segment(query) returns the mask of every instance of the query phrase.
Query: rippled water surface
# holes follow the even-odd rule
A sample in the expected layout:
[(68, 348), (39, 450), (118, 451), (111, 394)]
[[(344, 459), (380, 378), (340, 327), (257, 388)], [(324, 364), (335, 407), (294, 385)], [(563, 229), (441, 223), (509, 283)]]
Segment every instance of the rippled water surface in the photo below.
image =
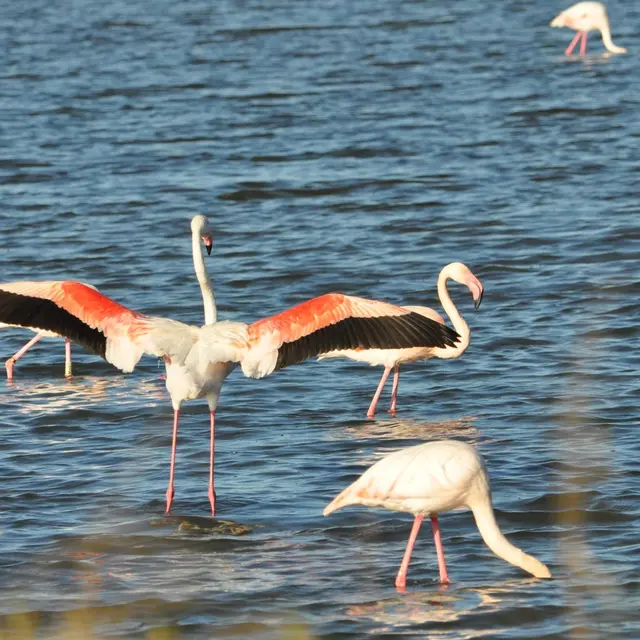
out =
[[(148, 357), (128, 376), (74, 347), (74, 379), (64, 381), (62, 340), (44, 340), (17, 364), (15, 384), (0, 384), (3, 429), (0, 444), (0, 636), (6, 638), (554, 638), (640, 638), (640, 447), (638, 443), (639, 179), (638, 5), (609, 2), (614, 40), (632, 53), (605, 58), (599, 36), (591, 36), (586, 59), (563, 57), (572, 32), (546, 26), (565, 3), (381, 0), (276, 0), (49, 2), (2, 3), (0, 166), (2, 280), (79, 278), (136, 310), (202, 323), (202, 303), (191, 265), (189, 221), (195, 211), (208, 214), (215, 228), (214, 251), (208, 261), (221, 317), (249, 322), (330, 290), (440, 309), (434, 282), (441, 267), (454, 259), (467, 263), (485, 285), (485, 300), (476, 314), (467, 290), (453, 283), (449, 290), (472, 329), (472, 345), (460, 360), (420, 362), (402, 369), (398, 416), (389, 416), (387, 389), (375, 421), (364, 418), (381, 370), (342, 360), (304, 363), (257, 382), (234, 372), (225, 385), (217, 415), (217, 485), (220, 519), (207, 518), (208, 418), (205, 401), (186, 404), (179, 442), (174, 516), (163, 517), (171, 437), (171, 409), (158, 362)], [(381, 455), (405, 446), (442, 437), (476, 443), (490, 468), (498, 520), (510, 539), (551, 566), (555, 580), (539, 582), (495, 557), (483, 544), (468, 511), (442, 515), (441, 524), (452, 584), (441, 588), (429, 527), (419, 538), (404, 595), (392, 586), (410, 527), (410, 515), (355, 507), (323, 518), (323, 505)], [(0, 334), (2, 359), (14, 353), (31, 334), (9, 329)]]

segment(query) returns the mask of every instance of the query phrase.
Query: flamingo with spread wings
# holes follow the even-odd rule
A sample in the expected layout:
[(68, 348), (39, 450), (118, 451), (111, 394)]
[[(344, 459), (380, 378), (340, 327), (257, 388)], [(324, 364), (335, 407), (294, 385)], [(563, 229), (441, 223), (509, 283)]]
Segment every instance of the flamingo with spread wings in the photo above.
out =
[[(197, 327), (164, 318), (147, 316), (124, 307), (92, 287), (76, 282), (20, 282), (20, 294), (0, 289), (0, 315), (8, 324), (31, 327), (56, 333), (80, 344), (126, 372), (132, 371), (144, 353), (163, 358), (167, 374), (166, 385), (170, 395), (174, 412), (170, 475), (166, 498), (166, 513), (170, 511), (174, 495), (174, 473), (180, 408), (184, 401), (205, 398), (210, 409), (210, 466), (208, 498), (214, 516), (216, 499), (214, 485), (215, 413), (223, 382), (237, 363), (247, 377), (260, 378), (311, 357), (337, 349), (386, 349), (454, 346), (459, 337), (455, 331), (429, 318), (394, 305), (335, 293), (326, 294), (249, 325), (241, 322), (219, 321)], [(194, 263), (204, 298), (206, 319), (215, 319), (215, 303), (203, 259)]]
[[(394, 414), (396, 410), (399, 379), (399, 364), (432, 358), (450, 359), (460, 357), (470, 345), (470, 329), (449, 295), (446, 283), (450, 279), (467, 286), (473, 296), (475, 311), (479, 308), (484, 292), (483, 285), (467, 266), (460, 262), (454, 262), (446, 265), (439, 274), (437, 285), (438, 295), (443, 308), (451, 320), (454, 328), (461, 338), (455, 345), (393, 349), (375, 349), (337, 350), (322, 354), (319, 358), (345, 357), (354, 360), (368, 363), (372, 366), (383, 365), (385, 368), (368, 410), (367, 417), (373, 418), (377, 404), (385, 384), (392, 369), (394, 370), (394, 376), (391, 397), (390, 413)], [(409, 312), (418, 314), (444, 325), (444, 318), (433, 309), (423, 306), (402, 306)]]

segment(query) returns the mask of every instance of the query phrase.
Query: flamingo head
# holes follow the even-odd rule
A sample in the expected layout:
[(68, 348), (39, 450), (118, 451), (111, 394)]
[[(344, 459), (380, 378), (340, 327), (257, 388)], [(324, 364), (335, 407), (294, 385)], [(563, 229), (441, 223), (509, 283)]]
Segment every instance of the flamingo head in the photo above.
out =
[(201, 237), (204, 243), (208, 255), (211, 255), (212, 245), (212, 234), (207, 217), (199, 214), (193, 217), (191, 223), (191, 229), (193, 234)]
[(460, 262), (455, 262), (447, 265), (442, 271), (446, 271), (446, 276), (461, 284), (467, 286), (473, 297), (475, 310), (479, 309), (482, 299), (484, 291), (484, 287), (480, 281), (471, 271), (466, 265)]

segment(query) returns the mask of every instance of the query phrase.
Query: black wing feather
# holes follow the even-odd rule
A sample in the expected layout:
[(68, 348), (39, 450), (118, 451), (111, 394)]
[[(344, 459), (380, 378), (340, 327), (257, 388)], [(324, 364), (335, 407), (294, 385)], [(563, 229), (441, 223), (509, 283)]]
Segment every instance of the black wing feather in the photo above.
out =
[(59, 307), (53, 302), (47, 299), (24, 295), (0, 290), (0, 322), (36, 330), (48, 330), (70, 339), (83, 347), (88, 351), (104, 358), (106, 354), (106, 336), (101, 332), (92, 328), (67, 311)]
[(455, 346), (460, 337), (456, 331), (436, 321), (414, 312), (399, 316), (385, 316), (370, 318), (347, 318), (328, 326), (323, 327), (294, 341), (283, 343), (279, 350), (275, 371), (315, 356), (335, 350), (356, 349), (393, 349), (419, 347), (438, 347)]

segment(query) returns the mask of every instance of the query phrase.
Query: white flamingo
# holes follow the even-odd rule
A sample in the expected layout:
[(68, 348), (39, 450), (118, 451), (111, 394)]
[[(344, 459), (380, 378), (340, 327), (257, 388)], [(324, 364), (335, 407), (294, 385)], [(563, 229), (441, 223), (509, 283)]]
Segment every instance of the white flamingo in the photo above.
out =
[[(211, 440), (210, 448), (209, 499), (213, 516), (215, 511), (214, 469), (215, 415), (222, 384), (237, 362), (247, 377), (260, 378), (287, 366), (335, 349), (440, 348), (454, 346), (459, 337), (455, 331), (424, 316), (390, 304), (334, 293), (314, 298), (276, 315), (250, 324), (216, 320), (214, 296), (206, 270), (199, 241), (202, 218), (192, 220), (194, 263), (204, 298), (206, 325), (200, 328), (167, 319), (147, 316), (126, 308), (87, 285), (72, 281), (19, 283), (20, 293), (0, 289), (0, 319), (10, 317), (8, 324), (32, 327), (69, 338), (101, 356), (125, 372), (131, 372), (144, 353), (163, 358), (166, 366), (166, 383), (174, 410), (172, 446), (169, 484), (166, 494), (166, 513), (170, 511), (174, 493), (174, 470), (180, 407), (184, 401), (205, 397), (209, 405)], [(44, 305), (45, 313), (38, 312), (37, 323), (33, 323), (34, 309), (42, 311)]]
[(587, 35), (589, 31), (600, 31), (603, 43), (608, 52), (619, 54), (627, 53), (627, 49), (615, 45), (612, 40), (609, 22), (605, 6), (598, 2), (580, 2), (573, 5), (555, 17), (550, 23), (550, 27), (568, 27), (578, 32), (564, 52), (569, 57), (580, 39), (580, 56), (586, 55), (587, 43)]
[(398, 589), (404, 589), (411, 555), (424, 516), (430, 516), (437, 554), (441, 583), (449, 583), (437, 515), (443, 512), (468, 508), (472, 511), (479, 531), (485, 543), (499, 557), (539, 578), (550, 578), (551, 574), (547, 566), (510, 543), (500, 531), (493, 511), (489, 478), (484, 462), (473, 446), (455, 440), (442, 440), (399, 450), (378, 461), (357, 480), (338, 495), (323, 511), (324, 516), (349, 505), (361, 505), (385, 508), (391, 510), (411, 513), (415, 516), (413, 526), (395, 584)]
[[(454, 262), (445, 266), (440, 272), (437, 283), (438, 295), (442, 306), (460, 337), (458, 344), (445, 347), (433, 347), (396, 349), (338, 350), (323, 354), (319, 358), (345, 357), (354, 360), (368, 363), (373, 366), (381, 365), (385, 368), (368, 410), (367, 417), (373, 418), (378, 401), (391, 370), (394, 369), (394, 377), (391, 398), (390, 412), (395, 413), (397, 406), (397, 396), (399, 381), (399, 364), (435, 357), (445, 359), (458, 358), (465, 352), (470, 343), (470, 331), (466, 322), (451, 299), (446, 283), (450, 279), (467, 286), (472, 294), (476, 310), (479, 308), (484, 290), (483, 286), (466, 265), (459, 262)], [(419, 306), (402, 306), (407, 310), (422, 315), (443, 325), (445, 321), (439, 313), (429, 307)]]

